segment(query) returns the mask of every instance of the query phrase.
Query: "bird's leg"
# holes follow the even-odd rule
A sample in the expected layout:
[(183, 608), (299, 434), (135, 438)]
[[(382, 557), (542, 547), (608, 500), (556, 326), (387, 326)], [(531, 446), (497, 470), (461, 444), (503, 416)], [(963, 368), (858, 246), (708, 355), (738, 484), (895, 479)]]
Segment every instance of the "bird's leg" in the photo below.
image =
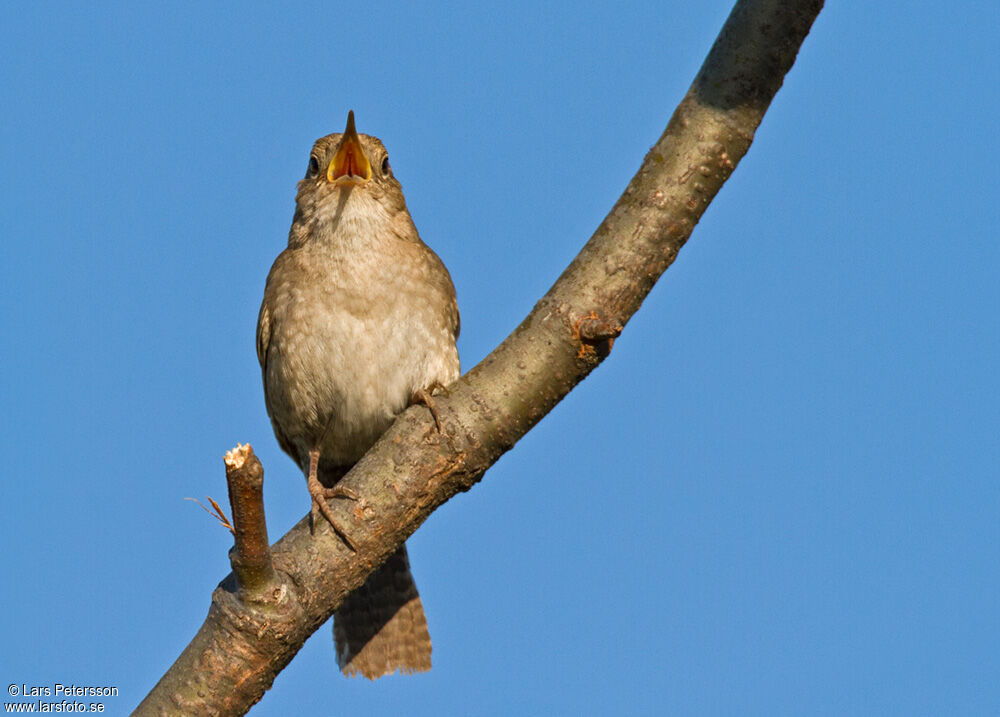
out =
[(450, 397), (450, 392), (446, 386), (439, 381), (434, 381), (427, 390), (432, 394), (439, 393), (446, 397)]
[(358, 500), (358, 496), (352, 491), (345, 487), (336, 487), (328, 488), (322, 485), (318, 478), (318, 466), (320, 453), (318, 449), (311, 449), (309, 453), (309, 471), (307, 477), (307, 487), (312, 499), (310, 531), (314, 534), (319, 512), (327, 520), (335, 532), (355, 553), (357, 549), (355, 544), (338, 524), (334, 518), (326, 501), (331, 498), (348, 498), (352, 500)]
[(434, 419), (437, 431), (441, 434), (443, 425), (436, 405), (432, 397), (434, 391), (439, 390), (447, 396), (448, 392), (444, 385), (436, 381), (426, 389), (418, 388), (412, 395), (410, 399), (409, 405), (423, 405), (427, 407), (431, 413)]

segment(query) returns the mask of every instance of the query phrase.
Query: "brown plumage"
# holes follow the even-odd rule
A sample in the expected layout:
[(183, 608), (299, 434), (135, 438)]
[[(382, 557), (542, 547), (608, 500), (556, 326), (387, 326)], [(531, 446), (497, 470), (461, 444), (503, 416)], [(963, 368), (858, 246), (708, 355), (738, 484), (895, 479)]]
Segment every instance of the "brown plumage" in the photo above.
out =
[[(349, 533), (333, 521), (325, 502), (327, 498), (349, 495), (335, 485), (420, 392), (454, 381), (460, 373), (456, 346), (459, 318), (453, 285), (444, 264), (420, 239), (405, 204), (401, 186), (392, 173), (385, 148), (377, 138), (355, 133), (352, 112), (345, 133), (332, 134), (315, 141), (305, 178), (299, 182), (296, 207), (287, 247), (276, 259), (268, 277), (257, 327), (257, 351), (262, 370), (267, 410), (280, 445), (304, 471), (312, 498), (314, 526), (320, 512), (350, 545)], [(333, 618), (338, 663), (345, 674), (361, 674), (371, 679), (396, 671), (409, 672), (430, 669), (430, 638), (404, 546), (344, 602)]]

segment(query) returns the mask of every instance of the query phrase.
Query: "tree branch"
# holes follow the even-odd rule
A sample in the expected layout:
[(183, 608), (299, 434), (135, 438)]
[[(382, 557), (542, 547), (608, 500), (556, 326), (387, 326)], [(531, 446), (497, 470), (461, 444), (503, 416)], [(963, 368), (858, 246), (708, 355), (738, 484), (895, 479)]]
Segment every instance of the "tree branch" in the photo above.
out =
[(440, 504), (479, 481), (484, 472), (607, 356), (614, 340), (686, 241), (704, 211), (749, 148), (753, 135), (823, 4), (823, 0), (739, 0), (684, 99), (619, 200), (579, 254), (524, 321), (504, 342), (435, 401), (444, 427), (438, 432), (428, 411), (418, 407), (407, 410), (343, 480), (361, 499), (330, 506), (358, 545), (354, 553), (323, 523), (311, 537), (307, 516), (273, 546), (274, 587), (252, 602), (242, 599), (232, 574), (215, 589), (206, 621), (183, 653), (141, 704), (134, 714), (242, 714), (255, 703), (310, 635), (329, 618), (348, 592), (359, 586)]
[(244, 600), (256, 600), (267, 590), (276, 586), (263, 505), (263, 467), (249, 444), (239, 445), (225, 455), (226, 474), (234, 527), (234, 547), (230, 554), (230, 560), (238, 587)]

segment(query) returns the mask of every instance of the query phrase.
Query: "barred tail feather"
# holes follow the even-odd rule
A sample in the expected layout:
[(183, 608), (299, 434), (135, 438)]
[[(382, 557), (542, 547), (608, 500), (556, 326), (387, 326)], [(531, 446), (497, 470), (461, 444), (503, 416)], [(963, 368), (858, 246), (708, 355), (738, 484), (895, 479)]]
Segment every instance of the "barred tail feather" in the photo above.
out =
[(406, 673), (428, 671), (431, 667), (431, 645), (426, 619), (418, 592), (410, 571), (405, 544), (370, 576), (365, 584), (350, 594), (334, 615), (333, 629), (338, 665), (346, 676), (361, 675), (371, 680), (398, 671)]

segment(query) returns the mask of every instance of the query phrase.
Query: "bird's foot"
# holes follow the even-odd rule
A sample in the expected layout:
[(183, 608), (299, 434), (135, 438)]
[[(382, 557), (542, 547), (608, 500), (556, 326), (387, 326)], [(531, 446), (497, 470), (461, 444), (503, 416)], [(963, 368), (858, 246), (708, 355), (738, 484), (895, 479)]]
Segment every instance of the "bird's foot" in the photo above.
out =
[(332, 498), (347, 498), (353, 500), (358, 500), (359, 496), (351, 490), (345, 487), (336, 487), (329, 488), (322, 485), (318, 478), (318, 470), (319, 450), (314, 450), (309, 452), (310, 460), (310, 467), (307, 479), (307, 487), (312, 500), (310, 522), (311, 533), (315, 535), (315, 529), (320, 513), (325, 518), (335, 532), (352, 551), (357, 551), (356, 544), (339, 525), (333, 516), (327, 501)]
[(411, 397), (409, 405), (423, 405), (427, 407), (431, 413), (434, 420), (437, 431), (441, 433), (443, 429), (442, 421), (435, 402), (432, 395), (435, 391), (440, 391), (443, 395), (448, 396), (448, 391), (446, 387), (439, 382), (434, 382), (431, 386), (426, 389), (417, 389)]

